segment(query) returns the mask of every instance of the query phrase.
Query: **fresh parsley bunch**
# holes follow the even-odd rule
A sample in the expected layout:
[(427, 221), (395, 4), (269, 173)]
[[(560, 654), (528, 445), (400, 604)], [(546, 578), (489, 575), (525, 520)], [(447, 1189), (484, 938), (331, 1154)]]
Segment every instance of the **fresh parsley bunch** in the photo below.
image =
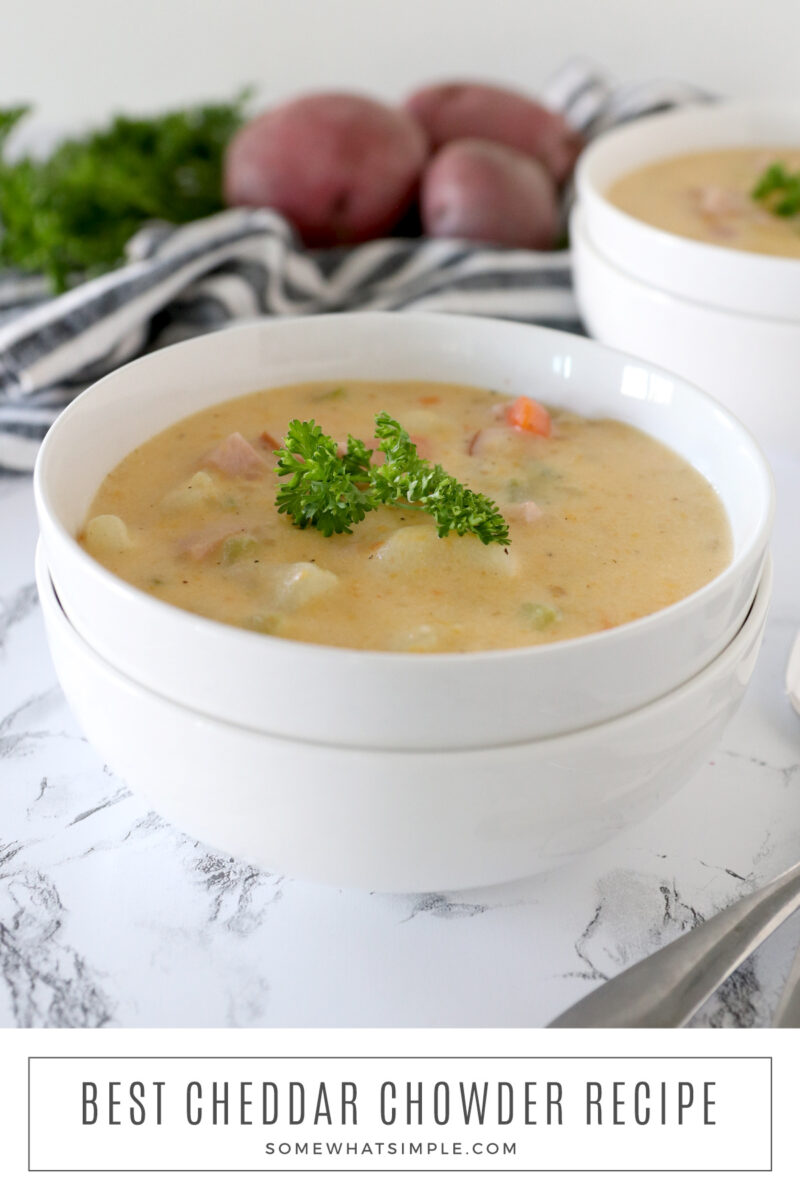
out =
[[(200, 106), (146, 118), (116, 117), (105, 128), (61, 142), (47, 158), (22, 157), (12, 162), (0, 158), (0, 266), (47, 274), (57, 292), (66, 289), (73, 275), (94, 275), (121, 263), (126, 242), (146, 221), (157, 220), (180, 224), (208, 216), (224, 208), (222, 189), (223, 156), (228, 142), (244, 120), (247, 91), (228, 103)], [(8, 137), (28, 111), (27, 107), (0, 110), (0, 155)]]
[(275, 502), (280, 512), (288, 514), (299, 527), (313, 526), (326, 536), (349, 531), (378, 505), (418, 507), (434, 517), (440, 538), (453, 531), (459, 536), (474, 534), (484, 544), (495, 542), (505, 546), (510, 542), (508, 526), (496, 504), (488, 497), (467, 488), (439, 466), (421, 458), (407, 431), (385, 411), (376, 416), (375, 433), (386, 462), (380, 465), (372, 465), (372, 451), (360, 440), (349, 435), (346, 453), (340, 457), (336, 443), (313, 421), (292, 420), (283, 446), (274, 452), (278, 459), (277, 474), (290, 477), (279, 489)]

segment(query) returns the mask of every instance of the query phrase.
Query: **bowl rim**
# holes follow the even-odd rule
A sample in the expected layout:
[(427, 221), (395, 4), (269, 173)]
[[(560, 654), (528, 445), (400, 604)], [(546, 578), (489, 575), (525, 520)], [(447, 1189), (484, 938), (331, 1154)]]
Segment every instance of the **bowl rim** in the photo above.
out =
[(687, 694), (718, 674), (724, 674), (730, 662), (740, 656), (742, 643), (760, 636), (766, 624), (774, 582), (774, 570), (771, 552), (766, 555), (753, 600), (741, 624), (723, 650), (703, 668), (668, 692), (634, 709), (603, 721), (539, 738), (528, 738), (497, 745), (492, 743), (452, 748), (419, 747), (413, 748), (363, 746), (347, 741), (334, 744), (282, 734), (276, 734), (208, 713), (164, 695), (150, 686), (136, 680), (108, 660), (77, 631), (63, 608), (52, 577), (44, 546), (40, 537), (36, 546), (35, 565), (37, 589), (44, 605), (49, 607), (80, 651), (126, 687), (152, 699), (190, 714), (194, 720), (227, 727), (247, 735), (314, 748), (369, 755), (394, 756), (450, 755), (455, 756), (501, 755), (531, 745), (551, 745), (559, 749), (568, 748), (575, 739), (601, 734), (608, 729), (617, 732), (627, 723), (635, 728), (637, 723), (681, 703)]
[[(725, 309), (687, 294), (682, 294), (667, 287), (635, 275), (626, 267), (615, 261), (600, 249), (589, 230), (584, 207), (580, 202), (575, 202), (569, 216), (570, 242), (572, 247), (578, 239), (587, 251), (602, 262), (605, 268), (623, 278), (632, 286), (659, 299), (678, 304), (686, 308), (718, 315), (735, 320), (758, 323), (767, 326), (785, 326), (791, 329), (800, 327), (800, 318), (771, 316), (761, 312), (753, 312), (736, 309)], [(670, 369), (671, 374), (688, 382), (687, 378)], [(723, 402), (719, 401), (721, 407), (727, 407)]]
[[(646, 241), (667, 260), (679, 255), (687, 278), (704, 277), (704, 272), (718, 270), (740, 276), (742, 289), (765, 283), (764, 277), (767, 273), (782, 286), (797, 289), (800, 284), (800, 256), (773, 255), (721, 245), (674, 233), (627, 213), (609, 200), (594, 177), (606, 158), (627, 141), (650, 131), (653, 137), (639, 160), (640, 166), (679, 155), (680, 151), (658, 150), (658, 134), (661, 130), (684, 126), (688, 129), (705, 118), (724, 120), (729, 117), (762, 117), (796, 115), (800, 127), (800, 102), (776, 97), (693, 104), (666, 112), (652, 114), (607, 131), (589, 144), (579, 157), (575, 172), (575, 195), (585, 208), (594, 209), (606, 226), (615, 225), (620, 235), (641, 245)], [(779, 320), (800, 322), (800, 313), (793, 316), (757, 305), (751, 309), (729, 300), (726, 293), (718, 304), (721, 309)], [(704, 146), (688, 147), (684, 152), (712, 150), (737, 143), (715, 143), (711, 134)], [(650, 279), (644, 269), (638, 277), (656, 287), (663, 286), (656, 280)], [(630, 166), (614, 175), (614, 179), (620, 178), (637, 167)], [(695, 298), (691, 291), (680, 292), (673, 290), (673, 294)], [(744, 148), (747, 138), (742, 138), (737, 146)]]
[[(534, 660), (570, 653), (571, 648), (601, 644), (609, 647), (631, 635), (631, 631), (646, 630), (658, 623), (680, 618), (686, 609), (727, 588), (730, 576), (742, 569), (767, 548), (776, 502), (775, 482), (767, 458), (753, 435), (732, 411), (696, 384), (659, 365), (581, 335), (537, 325), (524, 325), (535, 336), (581, 346), (581, 351), (648, 369), (693, 392), (696, 398), (719, 413), (738, 440), (745, 443), (763, 475), (767, 502), (755, 533), (718, 575), (680, 600), (644, 616), (608, 629), (550, 643), (500, 649), (434, 652), (422, 654), (305, 642), (239, 627), (180, 608), (131, 585), (94, 559), (67, 529), (57, 514), (48, 492), (48, 461), (58, 453), (57, 445), (63, 426), (74, 419), (82, 404), (107, 384), (156, 356), (180, 356), (199, 341), (233, 339), (245, 328), (270, 328), (277, 318), (267, 317), (227, 327), (165, 347), (121, 365), (86, 388), (65, 407), (49, 429), (37, 454), (33, 476), (34, 495), (42, 533), (45, 522), (69, 555), (97, 586), (168, 620), (180, 622), (185, 629), (194, 628), (203, 640), (235, 639), (243, 648), (267, 645), (277, 652), (323, 658), (342, 664), (346, 659), (376, 663), (433, 663), (477, 665), (533, 656)], [(414, 321), (443, 326), (470, 323), (497, 326), (510, 324), (501, 318), (457, 314), (356, 311), (283, 317), (280, 323)], [(683, 456), (696, 471), (693, 461)]]

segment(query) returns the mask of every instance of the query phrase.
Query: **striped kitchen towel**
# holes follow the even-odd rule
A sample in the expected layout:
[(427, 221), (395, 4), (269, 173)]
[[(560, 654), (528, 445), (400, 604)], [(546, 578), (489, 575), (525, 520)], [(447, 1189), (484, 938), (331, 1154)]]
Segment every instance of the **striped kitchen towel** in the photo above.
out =
[[(183, 227), (147, 226), (130, 241), (126, 265), (51, 299), (44, 280), (10, 274), (0, 275), (0, 471), (29, 471), (42, 438), (63, 407), (93, 380), (142, 353), (241, 319), (352, 310), (429, 310), (497, 316), (581, 331), (572, 291), (569, 253), (505, 249), (448, 239), (384, 239), (353, 248), (311, 252), (301, 248), (288, 223), (274, 211), (233, 209)], [(590, 64), (573, 60), (556, 75), (542, 93), (543, 102), (560, 111), (587, 137), (636, 116), (710, 98), (686, 84), (657, 83), (611, 88)]]

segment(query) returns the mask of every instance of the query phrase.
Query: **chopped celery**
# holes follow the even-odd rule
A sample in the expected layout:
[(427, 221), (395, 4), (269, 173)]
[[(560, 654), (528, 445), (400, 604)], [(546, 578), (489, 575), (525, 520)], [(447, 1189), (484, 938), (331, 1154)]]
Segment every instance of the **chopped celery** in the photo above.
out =
[(519, 503), (533, 499), (538, 501), (549, 496), (556, 486), (560, 486), (563, 476), (561, 472), (548, 464), (535, 460), (525, 464), (523, 479), (515, 478), (508, 481), (507, 488), (507, 498), (510, 503)]
[(244, 533), (228, 537), (223, 543), (221, 551), (221, 560), (224, 565), (231, 565), (247, 555), (252, 555), (256, 550), (259, 544), (257, 540), (249, 534)]
[(255, 631), (267, 634), (278, 634), (282, 623), (282, 618), (279, 614), (268, 612), (255, 614), (250, 618), (249, 625)]
[(548, 605), (532, 602), (526, 602), (521, 605), (520, 614), (524, 622), (537, 631), (543, 631), (549, 628), (556, 620), (560, 619), (560, 613), (554, 608)]

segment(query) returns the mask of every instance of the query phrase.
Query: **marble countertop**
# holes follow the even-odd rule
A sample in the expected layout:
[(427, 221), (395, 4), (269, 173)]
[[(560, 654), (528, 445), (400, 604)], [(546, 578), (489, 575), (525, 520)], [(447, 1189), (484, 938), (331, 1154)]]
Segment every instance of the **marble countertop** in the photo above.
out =
[[(800, 724), (783, 691), (784, 666), (800, 620), (800, 451), (772, 454), (779, 494), (773, 603), (761, 657), (746, 699), (716, 751), (697, 776), (650, 819), (596, 851), (545, 876), (464, 895), (385, 896), (314, 886), (260, 871), (205, 846), (158, 817), (111, 772), (82, 737), (57, 684), (47, 649), (32, 576), (36, 526), (29, 478), (0, 476), (0, 1025), (67, 1027), (134, 1026), (328, 1026), (493, 1027), (541, 1025), (604, 980), (800, 859)], [(730, 979), (694, 1020), (702, 1026), (765, 1026), (800, 941), (800, 915), (790, 920)]]

